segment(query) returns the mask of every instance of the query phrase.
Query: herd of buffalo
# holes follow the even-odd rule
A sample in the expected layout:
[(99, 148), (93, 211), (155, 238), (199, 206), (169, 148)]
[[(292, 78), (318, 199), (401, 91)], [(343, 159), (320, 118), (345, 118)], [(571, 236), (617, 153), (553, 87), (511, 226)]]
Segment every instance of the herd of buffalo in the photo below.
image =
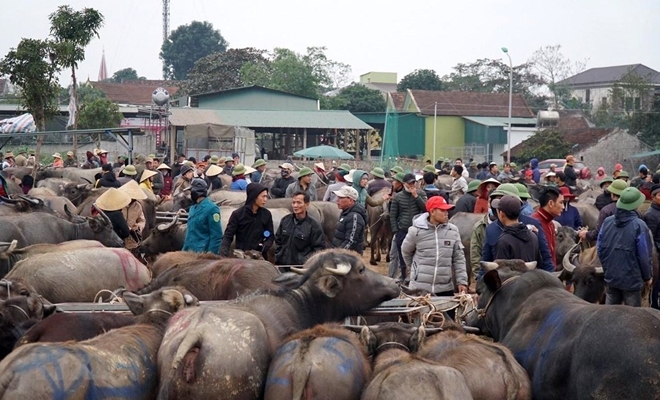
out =
[[(140, 251), (145, 257), (141, 261), (125, 248), (104, 214), (90, 216), (90, 205), (101, 192), (80, 180), (92, 179), (96, 170), (39, 170), (35, 187), (29, 194), (3, 199), (0, 212), (0, 399), (367, 399), (645, 399), (660, 398), (660, 312), (650, 308), (598, 305), (604, 289), (602, 268), (589, 248), (573, 258), (576, 234), (571, 228), (557, 228), (557, 253), (564, 270), (560, 279), (574, 281), (572, 294), (556, 275), (538, 269), (517, 259), (481, 264), (486, 273), (476, 284), (477, 303), (463, 312), (459, 323), (444, 317), (443, 323), (425, 326), (368, 317), (365, 325), (340, 325), (347, 317), (361, 315), (384, 302), (401, 296), (401, 288), (395, 281), (368, 268), (359, 254), (333, 248), (313, 255), (304, 265), (281, 268), (248, 253), (234, 259), (180, 251), (185, 237), (185, 224), (176, 217), (166, 223), (156, 223), (157, 210), (176, 210), (190, 205), (185, 195), (163, 204), (151, 197), (142, 201), (147, 224)], [(333, 202), (312, 202), (307, 212), (322, 224), (326, 238), (331, 239), (340, 213)], [(369, 210), (372, 243), (372, 264), (379, 262), (381, 250), (376, 239), (388, 242), (382, 209)], [(63, 312), (61, 303), (93, 303), (124, 303), (131, 312)], [(222, 221), (225, 226), (232, 211), (244, 203), (245, 194), (221, 190), (210, 194), (221, 206)], [(450, 221), (459, 227), (466, 250), (478, 214), (458, 213)], [(288, 198), (268, 201), (276, 228), (281, 218), (292, 211)], [(598, 211), (584, 200), (581, 211), (586, 224)], [(468, 325), (494, 340), (466, 333)]]

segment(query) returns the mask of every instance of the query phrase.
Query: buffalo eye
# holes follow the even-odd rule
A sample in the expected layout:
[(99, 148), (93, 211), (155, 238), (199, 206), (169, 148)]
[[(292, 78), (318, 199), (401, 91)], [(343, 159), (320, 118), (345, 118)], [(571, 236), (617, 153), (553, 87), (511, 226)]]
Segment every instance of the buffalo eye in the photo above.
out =
[(25, 289), (24, 289), (20, 291), (20, 295), (23, 296), (29, 296), (29, 292)]
[(364, 267), (359, 270), (359, 274), (364, 274), (366, 269), (366, 267)]

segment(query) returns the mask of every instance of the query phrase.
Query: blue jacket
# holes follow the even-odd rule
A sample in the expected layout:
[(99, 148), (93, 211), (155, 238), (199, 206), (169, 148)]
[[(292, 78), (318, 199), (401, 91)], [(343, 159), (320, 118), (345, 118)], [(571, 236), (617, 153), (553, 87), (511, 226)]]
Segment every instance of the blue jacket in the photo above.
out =
[(531, 216), (534, 212), (534, 210), (530, 203), (526, 201), (525, 200), (521, 209), (520, 215), (525, 216), (531, 217)]
[[(539, 268), (549, 272), (554, 272), (555, 268), (545, 234), (539, 221), (531, 217), (524, 216), (520, 215), (518, 221), (527, 225), (532, 225), (536, 227), (538, 231), (539, 247), (543, 261), (542, 265)], [(482, 251), (482, 261), (494, 261), (496, 245), (504, 229), (504, 227), (499, 220), (488, 225), (485, 232), (485, 236)], [(478, 276), (478, 280), (482, 277), (484, 273), (483, 269), (480, 269)]]
[(233, 191), (245, 191), (247, 187), (248, 183), (245, 179), (239, 179), (231, 183), (230, 189)]
[(563, 210), (560, 216), (555, 218), (555, 221), (559, 223), (562, 226), (568, 226), (576, 230), (584, 225), (583, 224), (578, 209), (574, 207), (569, 204), (567, 208)]
[(204, 252), (219, 254), (220, 245), (223, 235), (221, 221), (220, 211), (219, 207), (208, 198), (204, 198), (201, 202), (190, 207), (185, 240), (182, 250), (201, 253)]
[(644, 221), (639, 218), (635, 212), (617, 209), (614, 215), (606, 218), (599, 233), (597, 243), (597, 251), (604, 270), (606, 284), (614, 288), (627, 291), (637, 291), (643, 287), (643, 282), (652, 278), (652, 242), (649, 230)]
[(530, 160), (530, 165), (533, 173), (532, 178), (537, 184), (540, 182), (540, 171), (538, 167), (538, 163), (539, 163), (538, 159), (534, 158)]
[(251, 174), (251, 182), (260, 183), (261, 183), (262, 176), (262, 172), (261, 172), (257, 170)]

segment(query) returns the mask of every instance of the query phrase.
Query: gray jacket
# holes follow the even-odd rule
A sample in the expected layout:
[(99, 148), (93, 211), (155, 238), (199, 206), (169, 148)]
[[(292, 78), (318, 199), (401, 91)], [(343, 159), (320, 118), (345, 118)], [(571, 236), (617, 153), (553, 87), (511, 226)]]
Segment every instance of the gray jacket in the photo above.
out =
[(429, 213), (424, 213), (413, 217), (413, 224), (409, 229), (401, 248), (404, 261), (411, 268), (410, 283), (410, 289), (423, 289), (433, 293), (437, 293), (454, 290), (452, 279), (452, 265), (456, 278), (456, 284), (468, 286), (468, 280), (465, 256), (458, 228), (450, 223), (434, 226), (428, 222)]
[(332, 192), (340, 190), (343, 186), (347, 185), (347, 183), (345, 182), (336, 182), (336, 183), (329, 185), (324, 196), (323, 201), (326, 201), (337, 202), (337, 196)]
[[(299, 191), (304, 191), (298, 180), (290, 184), (287, 188), (285, 192), (285, 198), (292, 198), (295, 193)], [(316, 189), (313, 184), (309, 184), (306, 191), (310, 197), (310, 201), (317, 201), (317, 193)]]

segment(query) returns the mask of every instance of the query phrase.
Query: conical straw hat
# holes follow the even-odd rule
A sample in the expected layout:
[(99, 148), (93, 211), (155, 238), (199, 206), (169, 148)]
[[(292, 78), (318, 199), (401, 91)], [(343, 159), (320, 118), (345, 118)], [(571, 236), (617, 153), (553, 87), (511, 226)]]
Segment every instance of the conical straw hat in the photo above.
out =
[(119, 190), (120, 189), (110, 188), (99, 197), (94, 204), (98, 208), (104, 211), (115, 211), (120, 210), (129, 205), (132, 199), (125, 193)]
[(133, 180), (131, 180), (124, 185), (123, 184), (119, 190), (128, 195), (131, 199), (138, 200), (143, 200), (147, 199), (147, 196), (137, 182)]

